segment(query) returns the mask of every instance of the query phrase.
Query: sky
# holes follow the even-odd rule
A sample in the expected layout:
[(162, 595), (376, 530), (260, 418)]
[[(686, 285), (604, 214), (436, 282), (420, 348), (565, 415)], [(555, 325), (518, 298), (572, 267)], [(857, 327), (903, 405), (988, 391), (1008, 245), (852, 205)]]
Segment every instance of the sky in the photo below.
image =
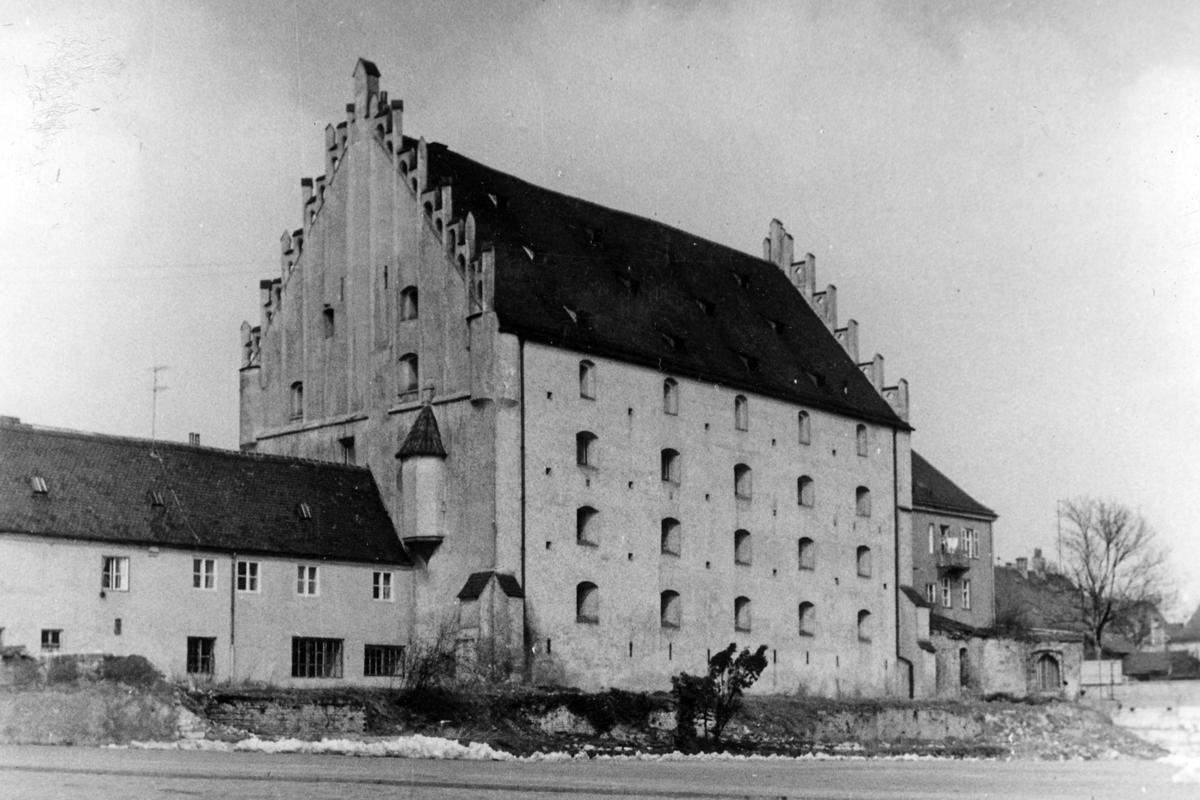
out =
[(1189, 2), (512, 2), (121, 2), (0, 2), (0, 139), (6, 166), (0, 188), (0, 413), (42, 425), (181, 440), (196, 431), (209, 446), (237, 447), (239, 324), (258, 321), (258, 280), (278, 275), (278, 236), (301, 225), (299, 178), (321, 173), (324, 125), (343, 119), (357, 57), (375, 60), (388, 94), (405, 100), (404, 130), (540, 185), (651, 218), (757, 255), (771, 218), (783, 220), (801, 252), (817, 254), (817, 284), (838, 286), (839, 316), (859, 321), (862, 356), (883, 353), (888, 381), (909, 380), (914, 448), (1000, 517), (994, 527), (998, 557), (1006, 562), (1039, 548), (1054, 556), (1057, 500), (1087, 495), (1118, 500), (1143, 513), (1172, 555), (1183, 617), (1200, 601), (1200, 537), (1194, 535), (1200, 468), (1200, 4)]

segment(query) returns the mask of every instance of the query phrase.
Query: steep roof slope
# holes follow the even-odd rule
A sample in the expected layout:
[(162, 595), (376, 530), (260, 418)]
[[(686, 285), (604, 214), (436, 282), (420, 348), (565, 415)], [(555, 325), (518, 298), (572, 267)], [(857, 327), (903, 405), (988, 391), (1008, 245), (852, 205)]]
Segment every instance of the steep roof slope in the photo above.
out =
[[(42, 428), (6, 422), (0, 425), (0, 532), (131, 544), (224, 550), (232, 552), (395, 564), (408, 563), (370, 473), (364, 468), (127, 438)], [(34, 477), (44, 480), (47, 491), (40, 495), (31, 487)]]
[(715, 381), (797, 403), (831, 410), (898, 428), (908, 428), (876, 390), (779, 268), (768, 262), (654, 221), (547, 190), (470, 160), (440, 144), (428, 145), (431, 184), (452, 183), (455, 213), (473, 212), (479, 242), (491, 242), (497, 252), (495, 306), (502, 328), (540, 342), (629, 361), (681, 375)]
[(998, 517), (993, 511), (975, 500), (927, 461), (914, 450), (912, 454), (912, 498), (914, 506), (923, 508), (970, 515), (993, 520)]

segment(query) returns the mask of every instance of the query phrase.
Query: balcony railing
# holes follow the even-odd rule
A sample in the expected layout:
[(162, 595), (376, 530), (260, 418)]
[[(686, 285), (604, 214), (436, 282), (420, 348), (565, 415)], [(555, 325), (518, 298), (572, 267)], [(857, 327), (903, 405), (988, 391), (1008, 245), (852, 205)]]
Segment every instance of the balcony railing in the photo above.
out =
[(957, 573), (967, 571), (970, 567), (970, 559), (968, 554), (962, 550), (952, 550), (954, 551), (939, 552), (937, 555), (937, 567), (939, 572), (950, 573)]

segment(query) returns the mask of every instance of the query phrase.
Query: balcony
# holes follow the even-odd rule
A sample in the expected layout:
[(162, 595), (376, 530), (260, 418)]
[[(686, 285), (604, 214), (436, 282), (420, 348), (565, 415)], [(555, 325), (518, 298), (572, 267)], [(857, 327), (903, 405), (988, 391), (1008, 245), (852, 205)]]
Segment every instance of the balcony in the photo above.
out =
[(951, 575), (966, 572), (970, 567), (970, 559), (968, 554), (964, 550), (954, 549), (938, 553), (936, 562), (938, 571), (941, 574)]

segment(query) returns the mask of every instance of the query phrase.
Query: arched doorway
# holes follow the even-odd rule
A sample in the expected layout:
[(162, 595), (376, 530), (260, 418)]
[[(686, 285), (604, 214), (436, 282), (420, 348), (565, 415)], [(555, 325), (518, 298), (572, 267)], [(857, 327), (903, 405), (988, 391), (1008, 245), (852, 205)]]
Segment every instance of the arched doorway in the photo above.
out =
[(1035, 667), (1037, 690), (1045, 692), (1061, 692), (1062, 686), (1061, 671), (1059, 661), (1053, 654), (1044, 653), (1036, 658)]

